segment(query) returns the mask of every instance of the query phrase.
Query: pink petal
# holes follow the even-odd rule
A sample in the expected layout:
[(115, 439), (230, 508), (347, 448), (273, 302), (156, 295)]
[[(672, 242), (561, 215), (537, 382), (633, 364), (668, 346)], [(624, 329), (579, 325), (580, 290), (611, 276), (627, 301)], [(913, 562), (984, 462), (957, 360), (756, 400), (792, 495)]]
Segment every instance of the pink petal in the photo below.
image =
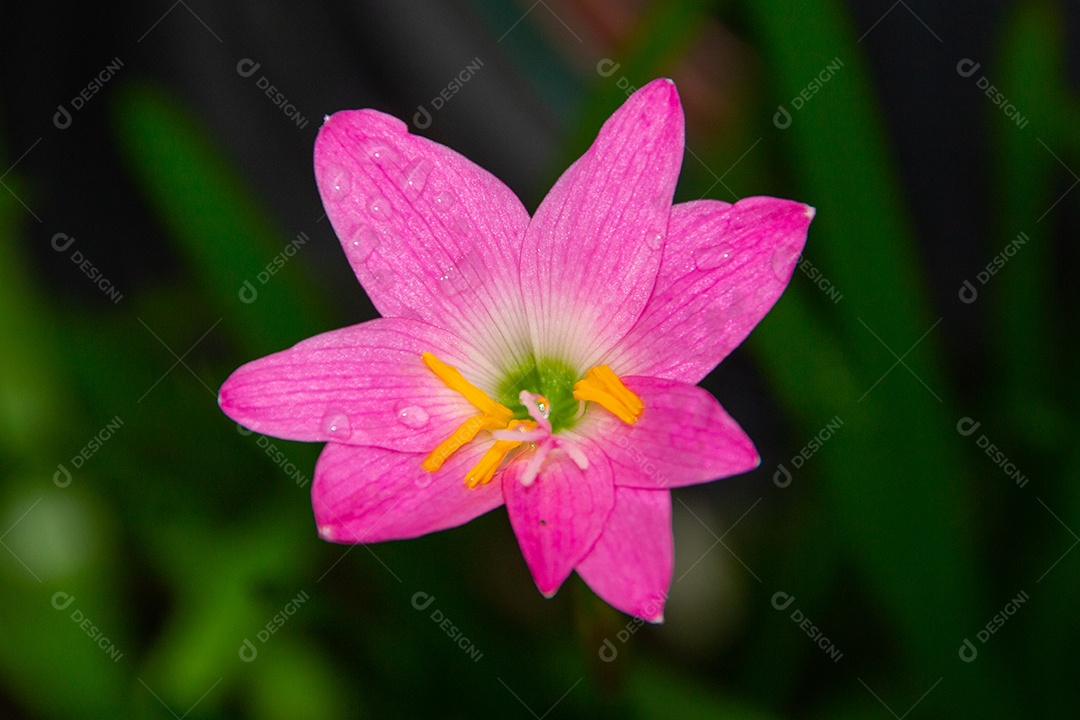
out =
[(219, 392), (219, 402), (226, 415), (254, 431), (292, 440), (337, 442), (358, 445), (372, 445), (405, 452), (430, 452), (469, 417), (478, 413), (460, 394), (450, 389), (422, 362), (421, 353), (428, 350), (458, 369), (476, 384), (483, 385), (490, 372), (473, 360), (476, 354), (451, 334), (421, 322), (397, 318), (383, 318), (312, 337), (288, 349), (243, 365), (228, 378)]
[(615, 505), (600, 537), (589, 553), (576, 568), (577, 572), (599, 597), (617, 609), (654, 623), (663, 622), (663, 611), (673, 573), (674, 549), (671, 520), (671, 499), (669, 491), (616, 487)]
[(645, 409), (636, 424), (628, 425), (603, 409), (594, 406), (573, 430), (594, 442), (610, 459), (616, 485), (642, 488), (661, 489), (701, 483), (745, 472), (758, 466), (760, 459), (751, 441), (709, 392), (697, 386), (664, 379), (643, 377), (623, 377), (625, 384), (643, 399)]
[(425, 455), (402, 453), (376, 448), (327, 443), (317, 462), (312, 490), (312, 503), (319, 534), (324, 540), (343, 543), (367, 543), (414, 537), (463, 524), (503, 504), (502, 490), (496, 482), (470, 489), (465, 486), (464, 477), (491, 442), (474, 442), (450, 457), (438, 472), (428, 473), (419, 466)]
[(525, 353), (528, 330), (518, 280), (520, 247), (530, 216), (512, 191), (494, 176), (447, 147), (409, 133), (406, 125), (394, 117), (373, 110), (339, 111), (324, 122), (315, 143), (315, 175), (325, 209), (358, 278), (382, 316), (418, 318), (467, 338), (490, 358)]
[(517, 458), (503, 470), (502, 485), (509, 518), (527, 564), (540, 591), (550, 598), (594, 544), (611, 512), (614, 502), (614, 490), (610, 465), (597, 449), (583, 441), (582, 445), (589, 459), (589, 467), (583, 471), (561, 450), (553, 450), (546, 459), (535, 482), (526, 488), (519, 480), (527, 464), (528, 455)]
[(573, 366), (588, 367), (629, 331), (647, 302), (659, 264), (664, 235), (683, 152), (684, 120), (681, 105), (673, 82), (659, 78), (637, 91), (606, 121), (592, 147), (563, 174), (540, 205), (528, 229), (522, 251), (521, 280), (537, 355), (563, 358)]
[(733, 206), (707, 199), (673, 206), (663, 261), (652, 298), (634, 327), (606, 359), (617, 373), (670, 378), (696, 384), (740, 343), (771, 308), (785, 289), (804, 245), (814, 210), (798, 202), (764, 197), (743, 198)]

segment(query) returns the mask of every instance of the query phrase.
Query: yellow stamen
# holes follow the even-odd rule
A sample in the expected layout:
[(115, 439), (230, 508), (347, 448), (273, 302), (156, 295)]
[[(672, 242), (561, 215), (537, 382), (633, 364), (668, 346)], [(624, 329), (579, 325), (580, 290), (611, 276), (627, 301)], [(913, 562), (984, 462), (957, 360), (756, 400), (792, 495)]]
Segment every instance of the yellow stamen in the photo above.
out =
[[(478, 463), (470, 470), (465, 479), (465, 485), (471, 489), (491, 481), (506, 455), (521, 444), (521, 441), (496, 440), (493, 446), (487, 450)], [(506, 428), (512, 430), (523, 425), (528, 430), (535, 429), (537, 423), (530, 421), (513, 420)]]
[(504, 418), (502, 426), (506, 425), (513, 417), (512, 411), (501, 404), (493, 400), (484, 392), (467, 381), (455, 367), (445, 364), (430, 352), (423, 352), (422, 358), (425, 364), (450, 388), (458, 392), (484, 415), (494, 418)]
[(430, 473), (439, 469), (446, 460), (455, 452), (473, 439), (480, 430), (492, 430), (501, 429), (506, 426), (500, 419), (485, 415), (476, 415), (465, 421), (452, 435), (437, 446), (421, 464), (422, 468)]
[(431, 353), (423, 352), (422, 358), (426, 366), (430, 369), (450, 388), (459, 393), (471, 404), (479, 410), (480, 414), (469, 418), (431, 452), (420, 465), (426, 472), (436, 472), (452, 454), (474, 439), (480, 430), (496, 430), (506, 428), (513, 418), (513, 411), (490, 398), (486, 393), (467, 381), (457, 369), (443, 362)]
[(620, 378), (606, 364), (590, 368), (583, 379), (575, 384), (573, 395), (578, 400), (596, 402), (628, 424), (634, 424), (640, 416), (644, 408), (642, 400), (622, 382)]

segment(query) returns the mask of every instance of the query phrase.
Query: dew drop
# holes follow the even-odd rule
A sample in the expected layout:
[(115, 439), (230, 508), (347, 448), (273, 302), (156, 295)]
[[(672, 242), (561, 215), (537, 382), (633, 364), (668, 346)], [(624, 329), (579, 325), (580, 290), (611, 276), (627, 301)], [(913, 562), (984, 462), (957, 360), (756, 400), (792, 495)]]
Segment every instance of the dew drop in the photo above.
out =
[(352, 434), (351, 426), (347, 416), (342, 411), (332, 408), (327, 410), (322, 419), (322, 431), (333, 439), (342, 440), (346, 440), (350, 438)]
[(651, 249), (658, 250), (663, 246), (664, 238), (663, 232), (653, 231), (646, 230), (644, 238), (646, 243)]
[(371, 215), (379, 219), (388, 219), (392, 214), (392, 207), (387, 199), (380, 196), (376, 196), (369, 202), (368, 207)]
[(429, 415), (423, 408), (413, 405), (409, 405), (403, 402), (399, 402), (395, 408), (395, 412), (398, 422), (407, 427), (413, 429), (420, 429), (427, 425), (429, 420)]
[(335, 165), (328, 168), (329, 186), (328, 194), (331, 199), (337, 202), (343, 201), (349, 194), (351, 190), (352, 175), (344, 166)]
[(440, 278), (441, 287), (446, 294), (452, 296), (468, 293), (475, 294), (488, 277), (488, 270), (482, 258), (474, 252), (463, 257), (446, 269), (444, 273)]
[(421, 193), (425, 186), (432, 169), (432, 164), (425, 158), (420, 158), (411, 163), (406, 169), (403, 174), (403, 185), (402, 189), (417, 194)]
[(447, 211), (456, 202), (456, 198), (451, 192), (441, 192), (434, 196), (435, 206), (443, 211)]
[(380, 244), (380, 240), (378, 235), (373, 228), (367, 225), (361, 225), (354, 233), (351, 242), (351, 255), (353, 260), (361, 262), (366, 261)]
[(377, 165), (384, 166), (392, 164), (394, 157), (393, 151), (387, 146), (383, 144), (377, 144), (370, 147), (369, 152), (370, 157), (374, 160)]
[(453, 212), (451, 218), (451, 225), (454, 231), (461, 235), (468, 236), (471, 230), (471, 225), (468, 219), (462, 214), (458, 212)]
[(777, 279), (782, 282), (788, 282), (793, 272), (797, 260), (799, 256), (799, 247), (797, 243), (790, 243), (776, 248), (771, 260), (771, 266), (774, 274)]
[(694, 258), (695, 266), (700, 270), (705, 271), (715, 269), (729, 262), (734, 253), (734, 248), (725, 242), (721, 244), (709, 247), (699, 249), (696, 253)]

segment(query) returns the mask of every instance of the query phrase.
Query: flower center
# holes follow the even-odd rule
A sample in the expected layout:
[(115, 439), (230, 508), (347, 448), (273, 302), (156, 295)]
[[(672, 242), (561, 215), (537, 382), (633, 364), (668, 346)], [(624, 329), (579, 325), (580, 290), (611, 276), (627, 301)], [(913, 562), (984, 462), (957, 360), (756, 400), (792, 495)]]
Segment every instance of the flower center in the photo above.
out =
[(541, 395), (547, 400), (547, 410), (553, 432), (571, 428), (579, 418), (580, 403), (574, 396), (574, 383), (578, 373), (566, 363), (553, 359), (530, 356), (509, 369), (503, 381), (496, 389), (496, 398), (505, 406), (512, 410), (516, 419), (530, 418), (529, 410), (520, 400), (520, 392), (524, 390)]
[[(430, 453), (420, 465), (425, 471), (434, 472), (456, 451), (474, 439), (481, 430), (488, 430), (496, 441), (465, 476), (465, 484), (471, 488), (490, 482), (511, 452), (516, 452), (511, 462), (520, 454), (531, 454), (520, 479), (524, 485), (531, 485), (550, 451), (559, 447), (583, 470), (588, 467), (588, 461), (581, 449), (566, 437), (555, 437), (558, 431), (572, 427), (583, 415), (589, 402), (597, 403), (630, 425), (635, 423), (643, 411), (644, 404), (607, 365), (592, 367), (577, 383), (573, 382), (575, 372), (564, 363), (533, 358), (513, 369), (496, 392), (497, 401), (472, 384), (454, 367), (444, 363), (430, 352), (421, 354), (424, 364), (450, 388), (459, 393), (478, 410)], [(531, 389), (540, 389), (544, 394), (535, 394)]]

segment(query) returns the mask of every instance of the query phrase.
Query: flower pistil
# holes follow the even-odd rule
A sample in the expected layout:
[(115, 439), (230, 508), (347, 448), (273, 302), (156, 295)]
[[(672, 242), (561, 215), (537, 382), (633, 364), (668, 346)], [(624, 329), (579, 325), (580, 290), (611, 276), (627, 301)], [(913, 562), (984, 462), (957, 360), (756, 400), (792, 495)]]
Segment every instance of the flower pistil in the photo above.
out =
[[(469, 418), (431, 452), (420, 465), (425, 471), (434, 472), (456, 451), (473, 440), (482, 429), (490, 431), (495, 442), (467, 474), (464, 481), (467, 487), (473, 488), (491, 481), (509, 453), (528, 443), (533, 452), (521, 477), (523, 485), (531, 485), (551, 449), (560, 448), (583, 470), (588, 468), (588, 460), (583, 451), (566, 437), (555, 437), (551, 420), (552, 404), (545, 396), (522, 390), (518, 394), (519, 401), (531, 419), (514, 418), (514, 411), (495, 400), (465, 379), (458, 369), (443, 362), (430, 352), (423, 352), (422, 358), (426, 366), (450, 388), (462, 396), (480, 412)], [(636, 423), (644, 408), (642, 400), (605, 364), (591, 368), (574, 386), (573, 397), (581, 403), (594, 402), (608, 410), (628, 424)]]

